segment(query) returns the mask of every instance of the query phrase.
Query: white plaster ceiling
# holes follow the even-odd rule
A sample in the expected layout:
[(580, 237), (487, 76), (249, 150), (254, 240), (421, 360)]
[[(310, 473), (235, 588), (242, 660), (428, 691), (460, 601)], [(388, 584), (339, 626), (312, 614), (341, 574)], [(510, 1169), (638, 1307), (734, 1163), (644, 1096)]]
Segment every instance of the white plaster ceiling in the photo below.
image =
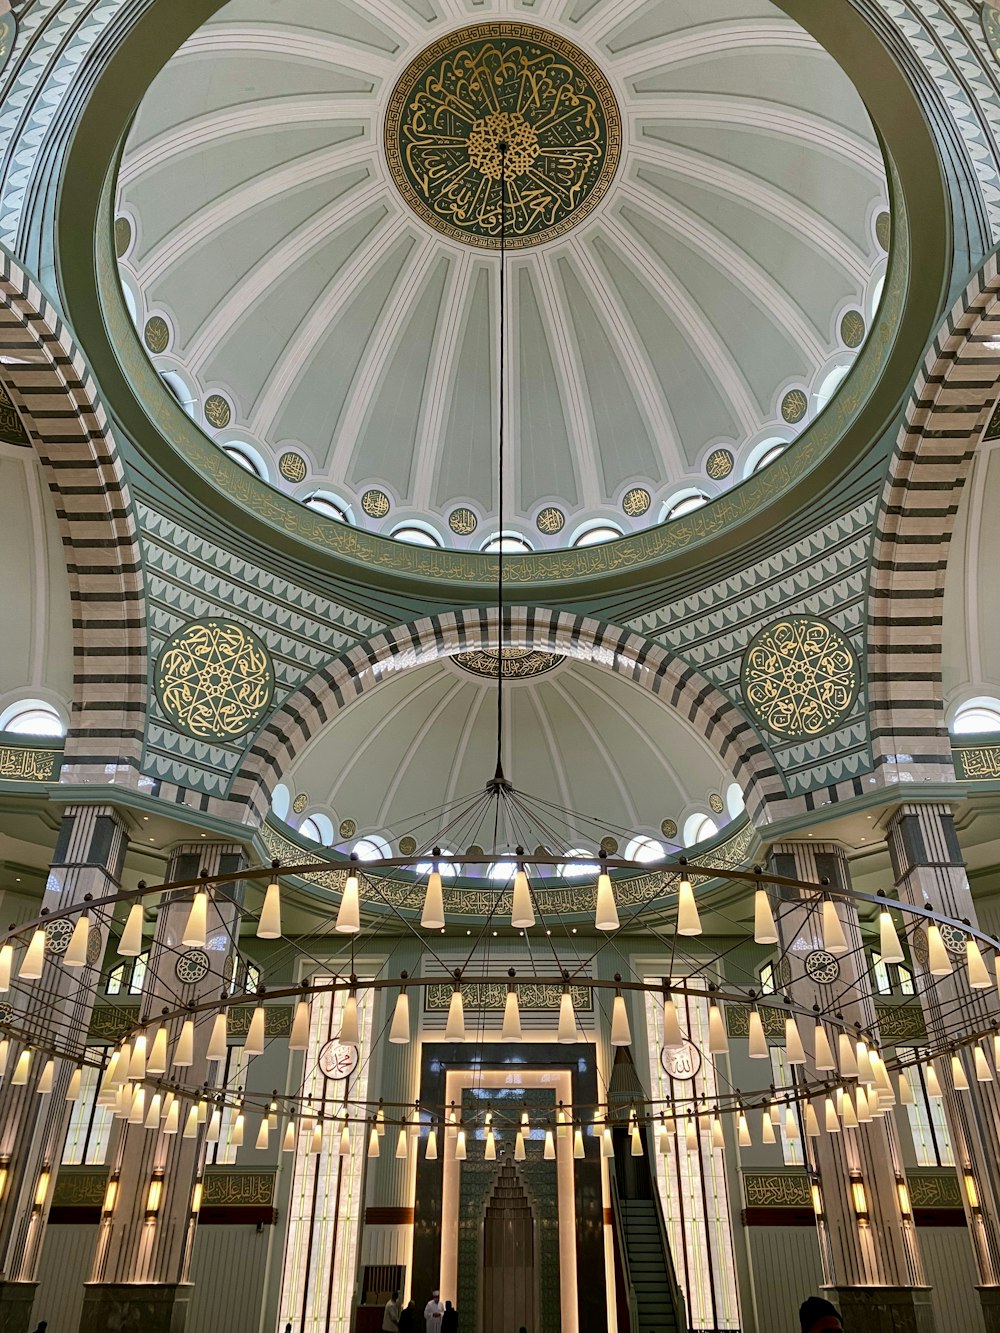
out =
[[(625, 831), (662, 838), (661, 823), (671, 818), (683, 833), (685, 818), (696, 810), (708, 812), (713, 795), (725, 798), (733, 777), (709, 744), (679, 714), (627, 679), (592, 664), (565, 659), (549, 674), (506, 685), (505, 770), (518, 791), (597, 819), (603, 833), (617, 837), (624, 852)], [(302, 808), (287, 817), (293, 825), (318, 812), (330, 820), (336, 831), (345, 819), (357, 824), (357, 837), (374, 832), (392, 844), (409, 833), (423, 846), (439, 826), (434, 819), (422, 826), (419, 815), (481, 792), (495, 771), (496, 685), (445, 660), (393, 675), (344, 709), (311, 741), (280, 779)], [(531, 846), (596, 848), (601, 839), (591, 824), (566, 825), (550, 814), (552, 836), (539, 829)], [(465, 823), (450, 836), (461, 851), (472, 843), (491, 846), (492, 824), (475, 833)], [(720, 827), (730, 816), (715, 814)]]
[[(449, 30), (494, 16), (521, 17), (568, 37), (596, 60), (614, 88), (622, 114), (625, 141), (617, 178), (595, 213), (564, 237), (511, 257), (510, 435), (513, 457), (504, 514), (538, 548), (571, 543), (585, 522), (608, 517), (624, 532), (659, 521), (664, 505), (692, 486), (712, 496), (741, 480), (756, 446), (770, 438), (792, 439), (817, 414), (824, 384), (856, 358), (840, 333), (845, 311), (860, 310), (868, 327), (887, 258), (875, 235), (875, 218), (888, 208), (884, 164), (861, 98), (829, 54), (768, 0), (292, 0), (232, 0), (181, 47), (146, 94), (126, 145), (117, 208), (132, 230), (119, 263), (140, 327), (158, 314), (169, 326), (170, 345), (153, 361), (181, 376), (200, 424), (220, 442), (246, 440), (257, 450), (274, 484), (300, 498), (325, 488), (350, 505), (352, 519), (388, 534), (405, 519), (425, 519), (448, 544), (478, 547), (495, 529), (497, 259), (431, 231), (405, 204), (389, 177), (382, 145), (383, 116), (393, 85), (414, 55)], [(459, 539), (446, 521), (456, 506), (469, 506), (480, 520), (475, 534)], [(368, 487), (385, 492), (392, 509), (377, 521), (364, 516), (358, 502)], [(706, 475), (707, 459), (721, 445), (734, 453), (735, 470), (721, 481)], [(233, 419), (215, 431), (202, 414), (211, 393), (227, 399)], [(802, 390), (809, 404), (802, 421), (784, 422), (780, 406), (789, 390)], [(307, 477), (284, 482), (277, 461), (289, 449), (306, 459)], [(625, 517), (622, 497), (637, 485), (653, 496), (646, 515)], [(536, 518), (549, 505), (566, 515), (562, 531), (542, 536)]]

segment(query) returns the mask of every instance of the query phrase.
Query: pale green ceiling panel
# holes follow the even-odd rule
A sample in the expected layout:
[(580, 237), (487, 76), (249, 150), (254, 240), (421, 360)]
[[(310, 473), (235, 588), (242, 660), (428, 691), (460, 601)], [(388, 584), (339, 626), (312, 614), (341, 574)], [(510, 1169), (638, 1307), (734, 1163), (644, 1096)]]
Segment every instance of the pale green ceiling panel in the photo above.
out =
[(411, 471), (414, 462), (418, 428), (425, 408), (425, 391), (440, 321), (441, 303), (449, 268), (448, 260), (440, 258), (422, 288), (406, 294), (410, 307), (408, 319), (398, 329), (376, 391), (372, 396), (365, 421), (351, 459), (350, 480), (356, 485), (363, 485), (369, 480), (389, 482), (402, 502), (408, 501), (412, 487)]
[[(307, 352), (294, 389), (284, 401), (271, 433), (278, 439), (297, 439), (312, 445), (319, 458), (324, 458), (337, 436), (337, 427), (354, 378), (365, 352), (367, 343), (396, 285), (407, 258), (416, 243), (413, 235), (405, 235), (387, 248), (377, 267), (358, 294), (349, 304), (342, 319), (329, 326), (325, 336)], [(360, 240), (366, 228), (359, 223), (355, 229)]]
[(591, 301), (570, 259), (565, 258), (559, 261), (559, 270), (580, 355), (585, 389), (596, 430), (604, 493), (613, 495), (624, 483), (638, 476), (659, 481), (668, 480), (662, 473), (662, 457), (638, 408), (635, 389), (622, 365), (619, 354), (605, 331), (600, 314)]
[[(323, 455), (332, 430), (332, 421), (323, 410), (294, 391), (300, 375), (310, 371), (313, 355), (321, 355), (322, 347), (315, 343), (298, 355), (291, 344), (322, 291), (365, 242), (384, 215), (384, 207), (375, 204), (353, 222), (340, 228), (330, 239), (316, 249), (306, 262), (284, 275), (281, 281), (269, 287), (255, 308), (256, 318), (245, 317), (221, 330), (218, 342), (209, 350), (204, 377), (210, 381), (217, 378), (233, 386), (248, 412), (256, 414), (259, 401), (266, 393), (276, 366), (290, 357), (294, 363), (289, 369), (295, 377), (292, 390), (281, 398), (279, 405), (287, 412), (297, 407), (308, 413), (309, 440)], [(284, 433), (296, 434), (279, 419), (275, 424), (274, 439), (284, 439)], [(322, 422), (322, 434), (312, 441), (311, 435)], [(326, 373), (333, 376), (337, 368), (331, 366)], [(350, 374), (345, 372), (344, 393)]]
[(233, 0), (225, 8), (223, 18), (225, 23), (268, 22), (273, 23), (276, 36), (286, 29), (310, 29), (321, 35), (331, 31), (342, 34), (346, 40), (364, 50), (392, 55), (400, 50), (401, 40), (388, 26), (373, 15), (368, 5), (355, 3), (350, 0)]
[(435, 475), (435, 509), (444, 510), (459, 496), (476, 502), (483, 513), (488, 513), (494, 508), (497, 435), (496, 404), (494, 284), (489, 267), (479, 264), (467, 298), (449, 407), (443, 438), (441, 461)]
[(529, 510), (541, 499), (557, 495), (572, 507), (579, 501), (576, 454), (568, 434), (565, 406), (560, 394), (560, 380), (553, 362), (549, 333), (545, 326), (539, 306), (531, 270), (521, 265), (516, 272), (519, 339), (518, 344), (518, 392), (516, 429), (521, 463), (518, 480), (519, 509)]
[(696, 342), (671, 320), (664, 320), (663, 306), (638, 273), (602, 242), (595, 240), (595, 248), (614, 288), (625, 302), (642, 346), (648, 356), (681, 443), (737, 435), (738, 423), (725, 391), (703, 362)]
[(638, 16), (629, 16), (615, 26), (606, 40), (607, 49), (618, 54), (661, 40), (666, 35), (700, 29), (707, 33), (714, 26), (763, 18), (772, 22), (779, 19), (789, 22), (779, 9), (765, 0), (713, 0), (709, 6), (701, 0), (645, 0), (637, 8)]

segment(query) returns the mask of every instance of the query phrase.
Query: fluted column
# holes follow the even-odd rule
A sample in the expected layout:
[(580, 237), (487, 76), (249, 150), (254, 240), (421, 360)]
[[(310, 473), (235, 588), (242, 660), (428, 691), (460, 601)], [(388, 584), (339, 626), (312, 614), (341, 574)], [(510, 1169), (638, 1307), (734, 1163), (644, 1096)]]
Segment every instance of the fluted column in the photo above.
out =
[[(1000, 1094), (997, 1081), (982, 1082), (977, 1078), (971, 1049), (959, 1054), (969, 1087), (968, 1091), (956, 1091), (950, 1059), (941, 1059), (935, 1065), (944, 1095), (944, 1109), (962, 1183), (962, 1194), (981, 1283), (980, 1292), (989, 1333), (1000, 1333)], [(886, 835), (899, 899), (978, 926), (976, 911), (950, 807), (938, 804), (903, 805), (890, 819)], [(974, 991), (969, 987), (963, 955), (965, 942), (956, 937), (953, 975), (933, 978), (929, 973), (925, 929), (917, 922), (907, 925), (911, 956), (929, 1038), (937, 1043), (959, 1028), (972, 1031), (988, 1028), (1000, 1020), (996, 991)]]
[[(91, 1282), (87, 1284), (80, 1333), (103, 1333), (107, 1328), (141, 1326), (145, 1333), (183, 1333), (190, 1290), (188, 1279), (196, 1218), (192, 1204), (195, 1183), (202, 1174), (206, 1147), (206, 1124), (202, 1122), (194, 1139), (183, 1134), (190, 1106), (183, 1105), (177, 1135), (139, 1124), (125, 1124), (110, 1172), (119, 1182), (114, 1212), (101, 1223)], [(161, 1012), (199, 1003), (226, 991), (228, 960), (236, 957), (240, 910), (238, 884), (210, 892), (206, 930), (208, 969), (198, 980), (186, 980), (200, 969), (182, 940), (194, 892), (180, 892), (161, 903), (140, 1008), (140, 1020), (151, 1033)], [(200, 873), (209, 875), (235, 873), (246, 865), (242, 850), (235, 845), (207, 844), (176, 849), (171, 859), (167, 880), (192, 880)], [(207, 1049), (214, 1017), (210, 1011), (195, 1022), (192, 1066), (171, 1071), (192, 1089), (212, 1082), (220, 1067), (207, 1061)], [(182, 1020), (174, 1020), (168, 1028), (168, 1059), (173, 1057)], [(155, 1214), (149, 1203), (152, 1182), (161, 1182)], [(146, 1084), (147, 1106), (156, 1081), (151, 1077)], [(178, 960), (186, 955), (189, 966), (177, 969)]]
[[(57, 1060), (52, 1094), (40, 1094), (37, 1090), (46, 1060), (36, 1053), (32, 1057), (26, 1084), (14, 1087), (10, 1077), (24, 1046), (11, 1040), (6, 1075), (0, 1083), (0, 1159), (8, 1172), (0, 1199), (0, 1254), (3, 1260), (0, 1287), (0, 1325), (6, 1333), (27, 1331), (45, 1229), (70, 1112), (66, 1097), (74, 1066), (72, 1060)], [(35, 981), (16, 980), (24, 950), (18, 951), (12, 988), (6, 998), (14, 1010), (12, 1025), (31, 1033), (37, 1041), (82, 1057), (90, 1024), (96, 979), (103, 958), (107, 929), (96, 917), (91, 917), (90, 964), (81, 969), (67, 969), (62, 962), (73, 923), (54, 925), (48, 933), (42, 977)], [(43, 899), (42, 910), (52, 913), (118, 892), (127, 842), (127, 829), (119, 813), (109, 806), (66, 807)]]
[[(933, 1330), (934, 1322), (912, 1220), (901, 1216), (898, 1183), (904, 1179), (901, 1152), (892, 1112), (850, 1129), (803, 1138), (810, 1165), (819, 1178), (823, 1210), (818, 1226), (825, 1280), (841, 1307), (847, 1327), (862, 1326), (873, 1333)], [(783, 900), (776, 915), (780, 949), (790, 968), (788, 993), (801, 1009), (832, 1007), (853, 1034), (875, 1034), (876, 1014), (857, 912), (848, 900), (834, 900), (849, 949), (839, 957), (839, 978), (823, 987), (807, 973), (806, 960), (813, 951), (824, 949), (822, 919), (813, 894), (799, 898), (794, 890), (782, 890), (793, 898)], [(816, 883), (828, 878), (833, 887), (850, 888), (848, 861), (838, 846), (809, 843), (782, 843), (774, 848), (775, 873)], [(830, 1074), (816, 1072), (813, 1024), (798, 1020), (808, 1060), (805, 1070), (807, 1079), (830, 1079)], [(868, 1218), (858, 1219), (851, 1186), (859, 1180), (863, 1186), (868, 1208)], [(827, 1025), (827, 1034), (836, 1055), (840, 1028)], [(815, 1107), (823, 1128), (824, 1106)]]

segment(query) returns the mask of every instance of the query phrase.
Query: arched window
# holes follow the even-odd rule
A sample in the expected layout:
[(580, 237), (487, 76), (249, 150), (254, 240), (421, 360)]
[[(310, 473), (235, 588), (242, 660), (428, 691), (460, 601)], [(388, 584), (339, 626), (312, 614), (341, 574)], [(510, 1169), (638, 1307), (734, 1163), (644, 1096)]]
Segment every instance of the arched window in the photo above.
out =
[(719, 830), (716, 821), (711, 815), (701, 812), (696, 812), (687, 819), (684, 826), (683, 842), (687, 847), (706, 841), (717, 835)]
[[(457, 872), (454, 864), (447, 862), (435, 863), (428, 860), (417, 864), (415, 868), (416, 874), (420, 876), (427, 876), (437, 867), (442, 878), (453, 878)], [(449, 857), (454, 854), (443, 847), (441, 850), (442, 856)]]
[(779, 978), (778, 965), (772, 961), (763, 964), (758, 972), (760, 994), (771, 995), (779, 993)]
[(301, 836), (317, 843), (322, 843), (322, 835), (316, 821), (310, 817), (303, 820), (298, 827), (298, 831)]
[[(582, 878), (598, 874), (600, 868), (598, 864), (592, 861), (582, 860), (578, 864), (563, 865), (558, 868), (560, 876), (567, 879)], [(575, 848), (565, 854), (569, 857), (588, 858), (592, 856), (591, 852), (586, 849)]]
[(709, 503), (709, 496), (701, 491), (694, 490), (680, 493), (667, 501), (663, 507), (661, 521), (666, 522), (678, 519), (699, 509)]
[(497, 882), (501, 882), (512, 881), (517, 868), (516, 863), (512, 861), (502, 861), (492, 863), (489, 867), (487, 872), (488, 878)]
[(443, 546), (442, 540), (430, 526), (416, 523), (406, 523), (396, 528), (391, 534), (394, 539), (403, 542), (424, 547), (439, 548)]
[(572, 543), (572, 547), (581, 548), (616, 540), (623, 535), (622, 530), (605, 522), (598, 522), (586, 526), (576, 535)]
[(850, 366), (839, 366), (830, 371), (822, 381), (816, 393), (816, 407), (817, 413), (823, 409), (832, 398), (849, 371)]
[(630, 840), (626, 846), (624, 856), (626, 860), (632, 860), (642, 863), (649, 863), (664, 859), (666, 854), (662, 843), (651, 837), (643, 835), (639, 835)]
[(222, 445), (225, 453), (244, 470), (262, 480), (266, 481), (268, 477), (267, 467), (262, 457), (257, 450), (244, 442), (233, 442)]
[(956, 711), (951, 722), (951, 731), (955, 734), (972, 734), (986, 732), (1000, 731), (1000, 700), (988, 697), (981, 697), (966, 701)]
[(334, 838), (334, 832), (331, 820), (325, 815), (321, 813), (315, 813), (303, 820), (298, 829), (301, 835), (324, 846), (332, 846)]
[(286, 784), (280, 783), (274, 789), (271, 796), (271, 808), (277, 818), (283, 821), (287, 819), (290, 803), (290, 791)]
[(66, 732), (66, 726), (56, 709), (43, 701), (32, 699), (25, 699), (9, 706), (0, 716), (0, 730), (22, 735), (53, 737), (63, 737)]
[(731, 819), (735, 819), (745, 811), (745, 800), (743, 791), (739, 783), (733, 782), (727, 787), (725, 797), (726, 809)]
[(105, 988), (107, 995), (129, 994), (141, 996), (150, 954), (146, 952), (118, 964), (107, 973)]
[(305, 505), (323, 516), (340, 522), (349, 523), (349, 507), (336, 497), (325, 492), (317, 492), (305, 498)]
[(504, 531), (506, 532), (493, 534), (480, 549), (487, 554), (522, 554), (526, 552), (531, 552), (533, 548), (528, 540), (520, 534), (512, 531)]
[(172, 395), (186, 414), (193, 419), (196, 417), (197, 405), (195, 396), (182, 376), (177, 371), (170, 370), (161, 372), (161, 377)]
[(387, 841), (377, 835), (367, 835), (356, 842), (351, 851), (360, 861), (369, 862), (391, 857), (391, 848)]

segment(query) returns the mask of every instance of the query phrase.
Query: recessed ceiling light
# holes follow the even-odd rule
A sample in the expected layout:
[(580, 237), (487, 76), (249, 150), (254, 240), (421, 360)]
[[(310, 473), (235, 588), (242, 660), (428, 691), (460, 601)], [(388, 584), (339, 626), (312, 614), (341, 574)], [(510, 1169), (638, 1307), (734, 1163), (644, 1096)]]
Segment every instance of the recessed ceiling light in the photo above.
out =
[(149, 816), (143, 816), (143, 820), (146, 822), (149, 822)]

